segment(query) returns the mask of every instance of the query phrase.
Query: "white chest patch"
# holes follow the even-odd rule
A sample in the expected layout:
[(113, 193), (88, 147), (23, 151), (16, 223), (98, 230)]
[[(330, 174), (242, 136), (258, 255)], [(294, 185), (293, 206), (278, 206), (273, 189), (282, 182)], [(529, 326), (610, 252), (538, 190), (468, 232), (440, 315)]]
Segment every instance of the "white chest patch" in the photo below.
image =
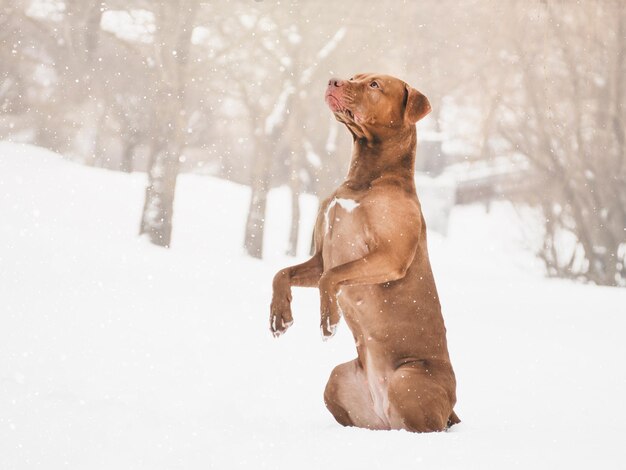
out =
[(327, 234), (330, 229), (330, 225), (329, 216), (330, 212), (337, 204), (343, 209), (350, 213), (360, 205), (360, 204), (355, 201), (351, 199), (343, 198), (334, 198), (330, 203), (327, 208), (324, 214), (325, 220), (325, 233)]
[(359, 203), (351, 199), (340, 198), (336, 198), (333, 200), (349, 213), (359, 206)]

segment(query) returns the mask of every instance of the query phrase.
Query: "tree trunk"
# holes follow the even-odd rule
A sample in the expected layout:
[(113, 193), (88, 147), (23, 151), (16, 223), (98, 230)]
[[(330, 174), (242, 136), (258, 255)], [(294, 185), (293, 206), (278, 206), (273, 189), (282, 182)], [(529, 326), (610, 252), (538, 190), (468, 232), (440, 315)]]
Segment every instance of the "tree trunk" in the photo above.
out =
[(270, 179), (272, 168), (271, 149), (273, 145), (271, 136), (259, 133), (255, 139), (255, 147), (257, 150), (257, 155), (253, 164), (250, 184), (251, 188), (251, 195), (245, 229), (244, 246), (246, 253), (255, 258), (261, 259), (263, 255), (264, 225), (267, 201), (267, 197), (271, 184)]
[(246, 224), (244, 247), (246, 251), (250, 256), (261, 259), (263, 255), (264, 231), (264, 227), (267, 198), (267, 185), (263, 181), (262, 184), (253, 184), (252, 191)]
[(291, 196), (291, 224), (289, 242), (287, 253), (290, 256), (296, 256), (297, 254), (299, 232), (300, 220), (299, 193), (300, 194), (299, 182), (293, 182), (294, 178), (299, 180), (298, 175), (294, 177), (293, 174), (290, 182)]
[(300, 221), (300, 213), (299, 198), (301, 191), (301, 186), (302, 154), (305, 150), (303, 145), (304, 135), (302, 126), (303, 121), (300, 115), (301, 103), (298, 102), (297, 96), (293, 96), (291, 102), (294, 105), (289, 117), (291, 130), (290, 134), (292, 142), (290, 156), (290, 177), (289, 184), (291, 196), (291, 222), (289, 240), (288, 244), (287, 255), (292, 256), (297, 256)]
[(123, 150), (121, 155), (120, 166), (120, 171), (130, 173), (133, 171), (133, 157), (136, 144), (133, 142), (125, 140), (122, 145), (123, 145)]
[(147, 234), (152, 243), (167, 248), (171, 246), (171, 235), (175, 192), (178, 172), (180, 148), (175, 143), (171, 142), (163, 147), (154, 155), (153, 162), (148, 175), (149, 179), (145, 194), (145, 200), (141, 223), (140, 234)]
[(162, 81), (155, 95), (158, 103), (154, 133), (161, 138), (149, 169), (149, 179), (145, 194), (145, 202), (141, 221), (140, 234), (147, 234), (152, 243), (167, 248), (171, 246), (171, 236), (174, 206), (174, 199), (181, 153), (185, 146), (185, 110), (186, 68), (188, 61), (194, 17), (199, 2), (180, 1), (160, 3), (157, 25), (158, 58), (161, 62)]

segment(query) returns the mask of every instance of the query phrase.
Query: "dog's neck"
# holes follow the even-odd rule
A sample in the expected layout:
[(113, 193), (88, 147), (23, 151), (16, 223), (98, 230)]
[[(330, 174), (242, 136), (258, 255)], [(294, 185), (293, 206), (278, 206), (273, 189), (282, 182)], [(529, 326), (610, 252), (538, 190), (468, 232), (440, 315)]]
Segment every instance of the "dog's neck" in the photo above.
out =
[(345, 184), (356, 190), (370, 187), (374, 181), (385, 177), (394, 177), (407, 185), (407, 190), (414, 190), (414, 170), (417, 140), (415, 125), (398, 131), (394, 136), (382, 140), (378, 139), (355, 138), (353, 146), (352, 156), (349, 170)]

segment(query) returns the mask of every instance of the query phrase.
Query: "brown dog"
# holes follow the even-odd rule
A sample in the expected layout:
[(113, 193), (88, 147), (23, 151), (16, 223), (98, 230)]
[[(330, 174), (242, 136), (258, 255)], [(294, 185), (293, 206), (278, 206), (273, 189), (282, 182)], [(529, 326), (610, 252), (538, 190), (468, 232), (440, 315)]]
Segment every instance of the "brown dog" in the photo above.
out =
[(453, 410), (456, 400), (456, 383), (447, 348), (445, 328), (427, 250), (426, 229), (414, 182), (414, 165), (416, 146), (416, 122), (430, 112), (430, 105), (426, 97), (399, 79), (384, 75), (360, 74), (348, 80), (330, 79), (326, 93), (326, 102), (338, 120), (346, 125), (354, 140), (352, 159), (347, 179), (321, 206), (315, 227), (316, 254), (305, 263), (280, 270), (274, 278), (270, 320), (271, 332), (279, 337), (293, 322), (290, 306), (292, 286), (319, 287), (321, 299), (321, 331), (325, 340), (333, 335), (342, 314), (354, 336), (358, 355), (354, 360), (336, 367), (332, 372), (324, 393), (326, 406), (340, 424), (375, 429), (404, 429), (417, 432), (440, 431), (460, 421)]

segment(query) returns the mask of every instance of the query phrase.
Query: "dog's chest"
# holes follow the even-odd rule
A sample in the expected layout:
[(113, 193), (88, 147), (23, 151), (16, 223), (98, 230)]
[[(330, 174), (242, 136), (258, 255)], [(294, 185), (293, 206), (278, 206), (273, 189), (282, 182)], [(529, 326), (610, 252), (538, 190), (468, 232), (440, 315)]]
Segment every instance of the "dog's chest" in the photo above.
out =
[(363, 204), (354, 199), (348, 198), (336, 197), (331, 200), (324, 213), (323, 236), (323, 252), (325, 270), (362, 257), (368, 253), (368, 231), (366, 213)]

